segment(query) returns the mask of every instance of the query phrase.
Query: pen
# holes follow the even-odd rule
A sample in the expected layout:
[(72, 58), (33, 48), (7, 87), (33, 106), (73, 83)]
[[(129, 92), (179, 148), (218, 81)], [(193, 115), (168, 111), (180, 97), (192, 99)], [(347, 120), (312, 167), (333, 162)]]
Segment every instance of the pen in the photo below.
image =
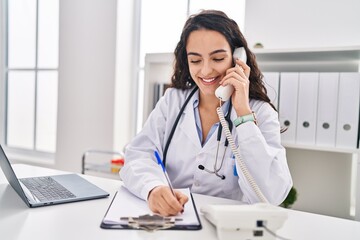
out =
[(155, 149), (154, 153), (158, 163), (162, 168), (163, 172), (168, 183), (170, 189), (175, 198), (176, 198), (176, 196), (173, 190), (173, 188), (167, 173), (166, 170), (166, 169), (157, 151)]

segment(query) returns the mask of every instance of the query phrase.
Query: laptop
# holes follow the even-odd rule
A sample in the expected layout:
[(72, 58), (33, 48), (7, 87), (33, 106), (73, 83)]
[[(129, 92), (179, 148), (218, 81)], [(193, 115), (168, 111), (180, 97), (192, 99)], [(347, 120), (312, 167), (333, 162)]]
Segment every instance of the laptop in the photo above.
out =
[(65, 174), (50, 176), (23, 178), (18, 179), (1, 145), (0, 146), (0, 165), (9, 183), (26, 204), (31, 208), (36, 207), (73, 202), (102, 198), (109, 196), (110, 194), (76, 174)]

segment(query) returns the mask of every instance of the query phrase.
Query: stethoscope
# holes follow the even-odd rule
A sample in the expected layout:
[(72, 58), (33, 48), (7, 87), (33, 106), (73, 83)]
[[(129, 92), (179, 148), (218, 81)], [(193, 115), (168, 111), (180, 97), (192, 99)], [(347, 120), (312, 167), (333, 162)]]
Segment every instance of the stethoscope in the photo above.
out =
[[(228, 139), (225, 139), (225, 144), (224, 142), (225, 149), (223, 153), (223, 154), (220, 165), (221, 166), (217, 167), (218, 157), (219, 150), (221, 137), (222, 133), (222, 126), (220, 122), (219, 124), (217, 136), (217, 147), (214, 165), (213, 167), (213, 171), (210, 170), (206, 168), (202, 165), (198, 165), (199, 170), (203, 170), (209, 173), (215, 174), (215, 175), (223, 180), (225, 179), (225, 175), (221, 174), (219, 174), (220, 169), (221, 170), (224, 160), (227, 148), (228, 148), (228, 143), (229, 145)], [(227, 113), (225, 117), (225, 121), (226, 120), (230, 130), (231, 132), (233, 124), (230, 118), (232, 103), (230, 98), (230, 102), (229, 104)]]
[[(219, 172), (221, 169), (223, 164), (226, 151), (229, 143), (227, 139), (226, 139), (224, 144), (225, 148), (220, 165), (221, 166), (217, 167), (219, 149), (222, 132), (222, 126), (219, 122), (219, 125), (217, 135), (217, 140), (218, 144), (217, 145), (216, 156), (214, 164), (213, 171), (210, 170), (206, 168), (202, 165), (198, 165), (198, 168), (212, 174), (214, 174), (218, 177), (223, 180), (225, 179), (225, 175), (219, 174)], [(163, 163), (165, 167), (166, 165), (166, 160), (167, 152), (175, 131), (181, 116), (184, 112), (185, 108), (192, 97), (198, 89), (197, 85), (195, 87), (185, 101), (178, 114), (172, 128), (165, 146), (163, 154)], [(227, 122), (230, 130), (231, 132), (233, 124), (230, 118), (232, 105), (231, 98), (230, 100), (226, 116), (225, 115), (225, 119)]]

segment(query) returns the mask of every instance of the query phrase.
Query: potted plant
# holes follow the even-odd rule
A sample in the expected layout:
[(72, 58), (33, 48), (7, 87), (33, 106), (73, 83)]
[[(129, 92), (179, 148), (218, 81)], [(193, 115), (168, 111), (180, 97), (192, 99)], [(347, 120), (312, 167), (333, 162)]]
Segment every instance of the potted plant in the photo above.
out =
[(293, 205), (297, 199), (297, 190), (293, 187), (292, 187), (288, 195), (284, 201), (279, 205), (282, 207), (287, 208), (291, 208), (292, 204)]

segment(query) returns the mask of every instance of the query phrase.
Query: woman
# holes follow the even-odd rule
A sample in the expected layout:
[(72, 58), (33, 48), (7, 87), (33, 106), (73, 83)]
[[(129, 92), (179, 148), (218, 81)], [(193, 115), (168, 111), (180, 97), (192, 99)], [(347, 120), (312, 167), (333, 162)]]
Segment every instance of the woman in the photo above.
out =
[[(166, 170), (174, 188), (190, 188), (191, 192), (239, 200), (250, 204), (261, 201), (245, 177), (230, 147), (226, 148), (224, 131), (219, 130), (219, 119), (216, 109), (220, 105), (230, 124), (232, 123), (231, 134), (235, 142), (237, 150), (263, 195), (270, 203), (278, 205), (284, 200), (292, 186), (292, 179), (287, 165), (285, 151), (280, 140), (280, 128), (277, 112), (271, 104), (262, 81), (263, 77), (249, 48), (235, 21), (227, 17), (222, 11), (205, 10), (189, 18), (185, 24), (180, 40), (175, 50), (175, 62), (171, 88), (167, 90), (150, 115), (142, 130), (127, 147), (125, 155), (125, 164), (120, 173), (126, 187), (137, 196), (147, 200), (151, 210), (164, 216), (177, 214), (183, 210), (183, 206), (188, 198), (176, 189), (174, 197), (154, 156), (154, 150), (166, 161)], [(230, 100), (220, 103), (215, 94), (217, 87), (231, 85), (234, 89)], [(233, 60), (233, 51), (241, 46), (246, 49), (247, 61)], [(179, 114), (179, 120), (172, 137), (169, 136)], [(172, 142), (167, 144), (169, 137)], [(179, 113), (183, 106), (183, 111)]]

